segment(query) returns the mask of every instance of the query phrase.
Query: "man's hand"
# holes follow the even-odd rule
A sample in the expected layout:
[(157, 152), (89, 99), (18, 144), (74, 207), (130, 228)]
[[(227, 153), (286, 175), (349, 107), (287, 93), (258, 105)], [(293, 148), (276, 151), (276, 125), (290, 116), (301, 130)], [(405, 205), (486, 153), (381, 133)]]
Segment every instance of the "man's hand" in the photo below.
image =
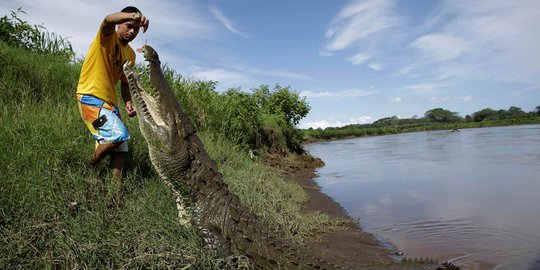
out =
[(111, 14), (107, 15), (103, 21), (101, 30), (104, 35), (108, 36), (114, 33), (116, 25), (118, 25), (126, 22), (131, 21), (139, 23), (139, 26), (143, 28), (143, 32), (147, 32), (149, 24), (149, 20), (139, 12), (127, 13), (129, 12), (118, 12)]
[(134, 12), (132, 16), (133, 16), (133, 21), (141, 23), (140, 24), (140, 25), (143, 29), (143, 33), (144, 33), (148, 30), (149, 24), (149, 20), (144, 16), (140, 13), (138, 12)]
[(132, 101), (127, 101), (125, 104), (127, 112), (129, 117), (133, 117), (137, 114), (134, 107), (131, 102)]

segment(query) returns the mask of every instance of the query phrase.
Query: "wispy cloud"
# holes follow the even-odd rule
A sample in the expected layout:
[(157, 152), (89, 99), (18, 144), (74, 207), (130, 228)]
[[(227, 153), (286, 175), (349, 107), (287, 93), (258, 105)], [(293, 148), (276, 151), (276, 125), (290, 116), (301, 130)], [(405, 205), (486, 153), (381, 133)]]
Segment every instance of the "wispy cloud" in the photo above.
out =
[(215, 69), (211, 69), (197, 68), (192, 74), (192, 76), (198, 79), (205, 80), (209, 80), (218, 81), (222, 86), (227, 87), (237, 87), (247, 82), (251, 81), (251, 79), (243, 73), (235, 71), (221, 69), (217, 68)]
[(540, 88), (536, 86), (532, 87), (529, 87), (513, 90), (508, 93), (508, 96), (522, 96), (529, 95), (532, 93), (536, 92), (540, 93)]
[(518, 82), (540, 86), (540, 61), (538, 61), (538, 47), (540, 47), (540, 35), (536, 32), (540, 27), (540, 2), (535, 0), (512, 1), (504, 0), (481, 0), (477, 1), (455, 0), (447, 0), (443, 6), (441, 13), (436, 15), (439, 27), (413, 41), (410, 46), (416, 49), (420, 55), (416, 62), (406, 67), (403, 71), (427, 72), (434, 73), (439, 79), (450, 78), (455, 78), (481, 80), (492, 80), (508, 82)]
[(425, 84), (420, 84), (408, 85), (402, 88), (405, 90), (413, 92), (413, 93), (422, 94), (432, 93), (438, 90), (447, 88), (452, 86), (454, 85), (448, 84), (427, 83), (423, 83)]
[(467, 96), (455, 97), (451, 97), (445, 96), (447, 97), (430, 97), (430, 102), (435, 103), (453, 103), (468, 102), (472, 100), (473, 98), (473, 96)]
[(230, 31), (242, 37), (246, 38), (250, 37), (248, 35), (240, 31), (234, 27), (232, 21), (223, 14), (222, 11), (211, 5), (209, 8), (211, 12), (217, 20), (221, 22), (225, 28), (226, 28)]
[(371, 57), (371, 55), (364, 53), (359, 53), (357, 54), (352, 56), (346, 59), (349, 61), (354, 65), (361, 65), (368, 61)]
[(425, 35), (415, 40), (412, 44), (412, 46), (421, 50), (430, 55), (430, 59), (435, 62), (442, 62), (454, 59), (460, 56), (467, 51), (467, 42), (460, 37), (455, 35), (449, 34), (428, 34), (430, 35)]
[[(467, 0), (444, 0), (439, 4), (434, 5), (432, 16), (425, 18), (407, 18), (400, 6), (401, 2), (390, 0), (351, 0), (340, 11), (326, 29), (326, 55), (345, 50), (354, 51), (362, 46), (362, 50), (345, 59), (353, 64), (366, 66), (374, 70), (381, 71), (383, 67), (395, 76), (426, 77), (440, 81), (449, 79), (519, 83), (525, 86), (540, 87), (540, 63), (537, 59), (540, 39), (536, 29), (540, 29), (540, 1), (534, 0), (513, 1), (509, 0), (480, 0), (471, 2)], [(385, 66), (379, 65), (384, 60)]]
[(394, 97), (390, 99), (390, 103), (398, 104), (400, 103), (404, 103), (404, 98), (400, 97)]
[(305, 80), (313, 80), (313, 78), (307, 75), (290, 71), (282, 70), (264, 70), (256, 68), (247, 68), (246, 67), (239, 69), (244, 72), (249, 73), (254, 75), (265, 76), (276, 77), (287, 78)]
[(379, 71), (383, 70), (384, 66), (382, 63), (371, 63), (367, 65), (369, 66), (368, 67), (373, 70), (378, 71)]
[(326, 32), (326, 37), (330, 40), (325, 49), (331, 51), (342, 50), (348, 48), (356, 42), (369, 37), (374, 34), (402, 23), (402, 19), (395, 15), (394, 10), (394, 1), (390, 0), (372, 0), (364, 1), (354, 0), (344, 7), (331, 24)]
[[(15, 10), (22, 6), (27, 15), (21, 14), (22, 19), (34, 24), (44, 24), (48, 30), (68, 37), (77, 55), (85, 55), (91, 43), (94, 38), (103, 19), (106, 15), (119, 11), (126, 6), (133, 3), (126, 1), (108, 1), (104, 0), (86, 1), (79, 1), (75, 4), (70, 4), (62, 0), (13, 0), (9, 1), (3, 1), (0, 10), (4, 14), (8, 14), (10, 10)], [(204, 7), (193, 0), (187, 0), (180, 2), (160, 0), (156, 0), (152, 2), (142, 2), (135, 4), (151, 22), (148, 32), (144, 33), (140, 32), (138, 37), (131, 46), (138, 46), (148, 40), (149, 44), (157, 45), (162, 44), (174, 44), (178, 48), (189, 41), (209, 39), (213, 38), (214, 27), (206, 18), (211, 15), (205, 15)], [(50, 14), (62, 14), (62, 16), (56, 16)]]
[(240, 87), (252, 87), (261, 82), (261, 77), (289, 78), (301, 80), (314, 80), (309, 76), (289, 71), (283, 70), (265, 70), (258, 68), (254, 68), (247, 66), (237, 64), (235, 65), (218, 67), (214, 68), (202, 67), (193, 67), (187, 71), (189, 75), (202, 80), (209, 80), (218, 81), (221, 88)]
[(373, 122), (374, 121), (372, 117), (370, 116), (360, 116), (358, 117), (352, 118), (347, 121), (337, 121), (325, 119), (321, 120), (311, 121), (307, 121), (303, 122), (298, 126), (301, 128), (305, 129), (310, 128), (310, 127), (315, 129), (319, 128), (324, 129), (328, 127), (340, 127), (353, 124), (368, 124)]
[(313, 98), (330, 97), (339, 97), (337, 98), (346, 97), (358, 97), (371, 95), (379, 92), (375, 91), (369, 91), (357, 89), (349, 89), (351, 90), (337, 91), (320, 91), (318, 92), (309, 90), (305, 91), (303, 91), (299, 94), (302, 96)]

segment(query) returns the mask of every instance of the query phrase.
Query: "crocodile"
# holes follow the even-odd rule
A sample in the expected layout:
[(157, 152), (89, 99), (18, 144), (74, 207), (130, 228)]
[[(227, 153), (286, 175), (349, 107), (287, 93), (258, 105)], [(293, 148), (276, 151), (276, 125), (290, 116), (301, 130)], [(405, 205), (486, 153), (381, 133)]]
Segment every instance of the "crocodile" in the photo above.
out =
[[(324, 258), (286, 239), (282, 238), (261, 221), (247, 207), (243, 206), (239, 198), (230, 191), (215, 163), (206, 152), (203, 144), (197, 134), (194, 126), (163, 75), (158, 54), (151, 46), (146, 45), (141, 49), (147, 64), (148, 83), (154, 91), (148, 92), (142, 85), (139, 74), (134, 70), (132, 63), (126, 63), (123, 68), (128, 82), (134, 105), (139, 114), (139, 128), (147, 143), (151, 163), (163, 181), (172, 191), (176, 199), (179, 216), (184, 223), (195, 228), (207, 247), (217, 250), (229, 250), (243, 254), (250, 258), (254, 266), (261, 269), (349, 269), (349, 266), (343, 267), (329, 258)], [(394, 263), (374, 267), (355, 267), (352, 269), (435, 269), (438, 265), (430, 260), (421, 262)]]

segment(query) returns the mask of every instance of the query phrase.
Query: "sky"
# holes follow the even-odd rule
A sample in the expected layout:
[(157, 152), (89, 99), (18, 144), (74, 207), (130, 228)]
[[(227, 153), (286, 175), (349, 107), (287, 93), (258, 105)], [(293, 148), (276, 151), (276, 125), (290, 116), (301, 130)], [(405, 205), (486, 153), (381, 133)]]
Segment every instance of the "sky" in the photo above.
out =
[(485, 108), (504, 109), (515, 106), (532, 112), (540, 101), (540, 0), (409, 0), (405, 1), (389, 0), (188, 0), (118, 1), (92, 0), (0, 0), (0, 17), (20, 7), (28, 14), (19, 14), (20, 18), (32, 24), (43, 24), (48, 30), (69, 38), (78, 56), (85, 55), (104, 17), (129, 5), (137, 6), (150, 21), (148, 32), (140, 34), (131, 44), (133, 48), (138, 48), (146, 42), (157, 50), (162, 61), (186, 77), (218, 81), (217, 91), (225, 91), (233, 86), (247, 92), (263, 84), (289, 86), (300, 94), (311, 105), (311, 112), (298, 124), (300, 128), (320, 128), (369, 123), (385, 117), (396, 116), (401, 118), (422, 117), (427, 110), (440, 107), (465, 116)]

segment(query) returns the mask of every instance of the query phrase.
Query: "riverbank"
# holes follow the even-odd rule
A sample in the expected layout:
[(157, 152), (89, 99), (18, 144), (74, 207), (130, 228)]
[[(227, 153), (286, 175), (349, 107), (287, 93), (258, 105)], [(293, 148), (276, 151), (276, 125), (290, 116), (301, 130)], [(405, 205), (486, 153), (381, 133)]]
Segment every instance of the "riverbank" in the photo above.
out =
[(324, 141), (338, 140), (363, 137), (367, 137), (415, 132), (444, 130), (457, 131), (462, 129), (507, 126), (523, 125), (540, 124), (540, 116), (525, 117), (527, 118), (510, 119), (492, 120), (480, 122), (436, 123), (434, 123), (415, 125), (400, 125), (367, 127), (361, 128), (329, 128), (322, 130), (303, 130), (303, 144), (314, 143)]
[(386, 266), (395, 269), (398, 260), (392, 258), (396, 251), (392, 250), (384, 246), (371, 234), (362, 230), (359, 224), (349, 216), (345, 209), (329, 196), (321, 192), (315, 180), (317, 168), (324, 166), (324, 163), (319, 159), (304, 155), (305, 156), (292, 156), (281, 160), (277, 159), (270, 160), (271, 166), (278, 166), (283, 169), (284, 179), (295, 183), (302, 187), (310, 198), (301, 211), (306, 214), (318, 212), (326, 214), (333, 220), (338, 219), (342, 220), (344, 226), (343, 230), (327, 232), (322, 232), (312, 239), (308, 241), (309, 248), (324, 257), (332, 258), (341, 263), (354, 269), (360, 265), (367, 267), (382, 267)]

